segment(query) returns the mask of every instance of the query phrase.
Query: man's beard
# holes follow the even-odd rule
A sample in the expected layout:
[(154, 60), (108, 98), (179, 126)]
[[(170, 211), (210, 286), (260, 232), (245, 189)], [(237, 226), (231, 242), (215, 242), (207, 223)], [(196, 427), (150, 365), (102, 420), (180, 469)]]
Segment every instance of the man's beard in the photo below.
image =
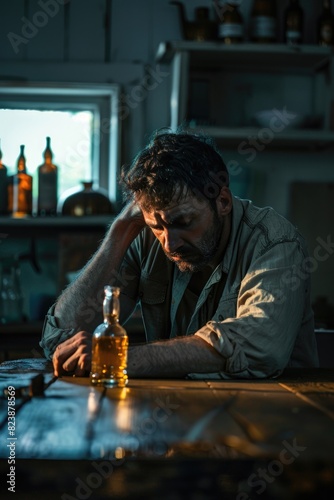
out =
[[(214, 212), (213, 220), (211, 225), (203, 235), (200, 242), (195, 246), (186, 245), (180, 248), (177, 252), (169, 253), (165, 252), (167, 258), (176, 264), (181, 272), (198, 272), (205, 268), (214, 258), (218, 250), (224, 225), (223, 220), (219, 219), (218, 215)], [(180, 260), (175, 260), (176, 257)]]

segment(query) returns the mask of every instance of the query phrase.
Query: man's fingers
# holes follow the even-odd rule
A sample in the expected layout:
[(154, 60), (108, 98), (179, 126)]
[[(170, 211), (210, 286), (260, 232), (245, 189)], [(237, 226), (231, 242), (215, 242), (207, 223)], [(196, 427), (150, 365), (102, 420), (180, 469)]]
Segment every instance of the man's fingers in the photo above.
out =
[(77, 365), (77, 360), (76, 356), (72, 356), (66, 360), (62, 365), (62, 367), (66, 372), (70, 372), (74, 371)]
[[(85, 372), (89, 369), (91, 353), (91, 335), (87, 332), (81, 331), (57, 346), (56, 350), (54, 353), (53, 358), (54, 374), (58, 376), (66, 372), (73, 371), (78, 367), (79, 373)], [(82, 355), (83, 357), (82, 361), (79, 360)]]
[(76, 376), (84, 376), (90, 372), (91, 366), (91, 354), (86, 353), (86, 354), (81, 355), (78, 361), (77, 366), (74, 372)]
[(67, 360), (74, 354), (77, 349), (76, 345), (75, 344), (64, 346), (63, 344), (59, 344), (57, 347), (55, 352), (53, 356), (54, 374), (57, 376), (61, 375), (64, 371), (64, 370), (68, 371), (66, 367), (65, 366), (66, 360)]
[(68, 372), (73, 372), (78, 376), (87, 372), (90, 368), (91, 360), (91, 356), (89, 352), (86, 352), (86, 349), (82, 349), (80, 348), (69, 358), (63, 363), (63, 369)]

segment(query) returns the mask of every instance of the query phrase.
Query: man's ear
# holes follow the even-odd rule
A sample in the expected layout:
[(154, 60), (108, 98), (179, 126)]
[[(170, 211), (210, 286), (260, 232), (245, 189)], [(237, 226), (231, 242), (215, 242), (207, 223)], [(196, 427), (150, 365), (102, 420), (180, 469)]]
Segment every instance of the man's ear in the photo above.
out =
[(227, 186), (223, 186), (216, 200), (217, 212), (219, 214), (222, 216), (226, 216), (227, 215), (231, 212), (232, 208), (232, 195), (230, 190)]

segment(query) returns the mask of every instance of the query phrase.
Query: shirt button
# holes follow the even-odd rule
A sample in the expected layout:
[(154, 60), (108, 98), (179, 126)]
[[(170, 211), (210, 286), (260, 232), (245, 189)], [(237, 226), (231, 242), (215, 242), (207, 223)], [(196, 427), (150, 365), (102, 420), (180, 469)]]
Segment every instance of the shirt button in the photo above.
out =
[(220, 320), (218, 321), (223, 321), (224, 319), (225, 318), (221, 315), (220, 314), (218, 318)]

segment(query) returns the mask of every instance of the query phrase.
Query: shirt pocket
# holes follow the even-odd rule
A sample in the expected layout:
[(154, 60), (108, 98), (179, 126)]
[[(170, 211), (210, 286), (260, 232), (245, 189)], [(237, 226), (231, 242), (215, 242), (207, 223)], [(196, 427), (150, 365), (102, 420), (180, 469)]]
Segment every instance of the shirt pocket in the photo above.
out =
[(139, 289), (139, 297), (141, 305), (142, 316), (147, 340), (152, 341), (160, 339), (169, 338), (170, 332), (169, 310), (166, 302), (168, 298), (167, 296), (168, 284), (163, 283), (142, 276)]
[(223, 321), (229, 318), (235, 318), (236, 316), (237, 307), (238, 293), (234, 293), (230, 295), (221, 299), (219, 303), (216, 311), (212, 319), (214, 321)]
[(142, 276), (139, 289), (139, 297), (142, 302), (150, 305), (161, 304), (165, 302), (167, 294), (167, 285), (144, 276)]

